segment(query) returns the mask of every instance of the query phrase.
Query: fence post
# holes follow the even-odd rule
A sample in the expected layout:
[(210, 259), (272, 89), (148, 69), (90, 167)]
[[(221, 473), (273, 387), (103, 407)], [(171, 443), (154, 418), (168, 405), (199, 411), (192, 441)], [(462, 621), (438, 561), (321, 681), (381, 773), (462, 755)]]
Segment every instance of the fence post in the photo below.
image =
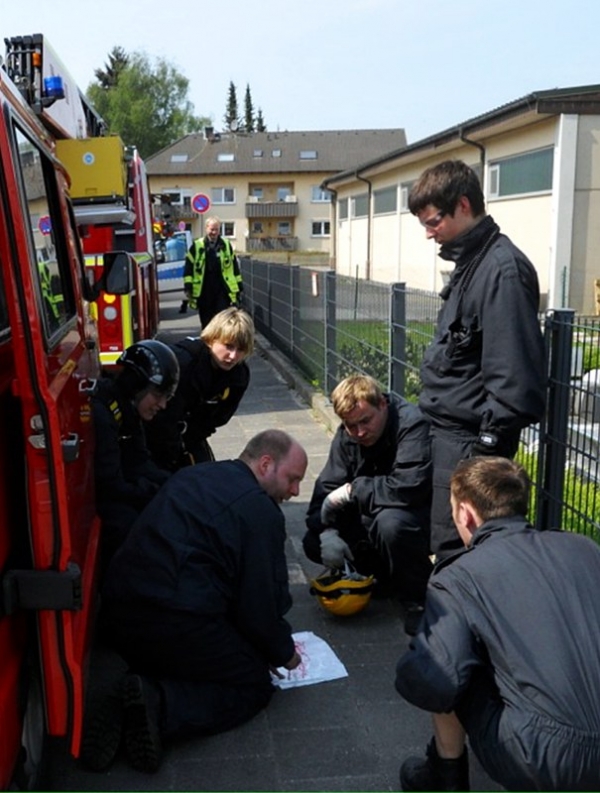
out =
[(549, 361), (546, 415), (540, 433), (540, 448), (537, 478), (541, 486), (535, 525), (539, 529), (560, 528), (562, 521), (563, 493), (567, 458), (566, 453), (567, 445), (568, 419), (570, 411), (570, 386), (574, 320), (574, 309), (554, 309), (546, 313), (545, 334), (548, 340), (546, 351)]
[(291, 342), (291, 358), (294, 363), (299, 362), (296, 353), (298, 332), (300, 327), (300, 307), (301, 303), (300, 286), (300, 267), (297, 265), (290, 265), (291, 315), (291, 330), (290, 334)]
[(325, 351), (324, 361), (325, 369), (324, 386), (325, 394), (329, 395), (337, 383), (336, 329), (336, 273), (333, 269), (325, 272), (325, 293), (324, 297), (325, 301)]
[(391, 318), (390, 325), (390, 357), (389, 388), (390, 392), (403, 396), (405, 395), (405, 372), (406, 350), (406, 283), (392, 283), (390, 297), (391, 302), (390, 309)]
[(254, 313), (253, 277), (252, 257), (248, 256), (240, 257), (240, 268), (242, 275), (243, 290), (241, 294), (241, 305), (252, 317)]

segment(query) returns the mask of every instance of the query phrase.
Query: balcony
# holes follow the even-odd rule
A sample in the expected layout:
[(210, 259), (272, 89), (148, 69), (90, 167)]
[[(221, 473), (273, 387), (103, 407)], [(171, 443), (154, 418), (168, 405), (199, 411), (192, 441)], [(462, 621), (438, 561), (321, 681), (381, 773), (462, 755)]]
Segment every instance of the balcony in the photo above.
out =
[(185, 221), (191, 221), (199, 217), (189, 205), (173, 205), (161, 204), (159, 212), (160, 219), (169, 220), (172, 222)]
[(298, 238), (291, 236), (267, 237), (255, 237), (249, 236), (246, 241), (246, 252), (279, 252), (296, 251), (298, 248)]
[(297, 217), (298, 213), (298, 203), (295, 196), (289, 196), (284, 201), (248, 201), (245, 206), (246, 210), (245, 216), (249, 219), (269, 219), (290, 218)]

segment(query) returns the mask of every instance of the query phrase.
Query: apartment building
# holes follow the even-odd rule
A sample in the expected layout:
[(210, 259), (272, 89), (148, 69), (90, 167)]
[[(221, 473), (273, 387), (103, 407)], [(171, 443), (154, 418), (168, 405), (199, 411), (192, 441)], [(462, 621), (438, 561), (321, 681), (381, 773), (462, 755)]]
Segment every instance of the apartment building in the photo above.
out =
[(330, 192), (322, 187), (323, 180), (358, 163), (404, 147), (406, 140), (404, 129), (233, 133), (219, 133), (207, 127), (203, 133), (190, 134), (148, 159), (146, 164), (152, 193), (164, 197), (160, 212), (177, 227), (190, 230), (194, 238), (202, 235), (205, 217), (216, 214), (222, 221), (222, 234), (229, 238), (237, 251), (258, 254), (266, 252), (320, 252), (329, 255), (331, 234)]

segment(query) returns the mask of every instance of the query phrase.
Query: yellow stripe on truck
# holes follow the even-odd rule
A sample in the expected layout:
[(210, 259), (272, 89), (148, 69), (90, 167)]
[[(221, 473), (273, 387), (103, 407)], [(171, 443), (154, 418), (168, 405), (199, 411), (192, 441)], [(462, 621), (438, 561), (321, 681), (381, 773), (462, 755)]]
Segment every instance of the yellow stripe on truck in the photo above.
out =
[(131, 295), (123, 295), (121, 298), (121, 320), (123, 331), (123, 350), (130, 346), (134, 343), (133, 332), (132, 301)]

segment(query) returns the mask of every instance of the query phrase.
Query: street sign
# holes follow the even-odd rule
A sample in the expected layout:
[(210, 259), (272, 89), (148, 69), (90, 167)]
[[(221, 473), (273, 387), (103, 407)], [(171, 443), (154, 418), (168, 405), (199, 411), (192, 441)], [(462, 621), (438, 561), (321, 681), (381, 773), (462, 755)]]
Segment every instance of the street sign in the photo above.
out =
[(210, 201), (209, 197), (203, 194), (196, 194), (192, 199), (191, 205), (194, 211), (200, 214), (205, 213), (210, 207)]
[(51, 218), (48, 216), (43, 216), (39, 218), (38, 225), (39, 231), (44, 235), (49, 235), (52, 230)]

